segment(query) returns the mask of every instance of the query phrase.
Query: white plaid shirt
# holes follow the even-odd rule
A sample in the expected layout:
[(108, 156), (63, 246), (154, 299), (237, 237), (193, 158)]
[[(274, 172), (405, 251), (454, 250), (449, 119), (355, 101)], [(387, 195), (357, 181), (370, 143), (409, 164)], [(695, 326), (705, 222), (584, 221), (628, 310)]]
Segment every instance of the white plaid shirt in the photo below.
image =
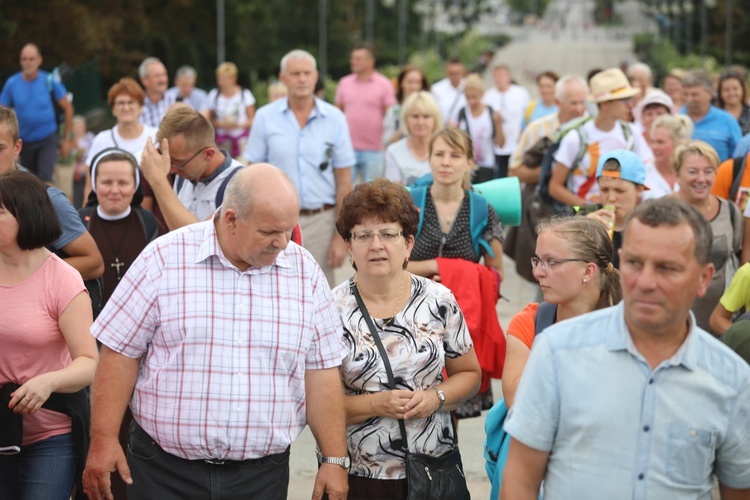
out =
[(245, 460), (282, 452), (291, 444), (306, 424), (304, 370), (338, 367), (345, 354), (341, 324), (326, 278), (308, 251), (291, 242), (274, 264), (241, 272), (223, 256), (212, 220), (173, 231), (148, 246), (129, 269), (91, 330), (104, 345), (130, 358), (143, 358), (130, 406), (137, 423), (168, 453), (187, 459), (214, 459)]

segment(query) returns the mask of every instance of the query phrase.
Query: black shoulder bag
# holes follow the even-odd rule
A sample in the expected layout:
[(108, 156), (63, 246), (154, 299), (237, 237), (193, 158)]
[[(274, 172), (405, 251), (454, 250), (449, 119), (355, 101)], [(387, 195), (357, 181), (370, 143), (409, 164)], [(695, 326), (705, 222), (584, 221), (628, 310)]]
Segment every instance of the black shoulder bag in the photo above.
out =
[[(409, 452), (405, 425), (403, 420), (398, 419), (405, 455), (405, 463), (408, 491), (407, 500), (470, 500), (470, 496), (465, 479), (461, 457), (455, 440), (453, 450), (440, 457), (435, 457), (423, 454)], [(383, 345), (378, 332), (360, 295), (353, 278), (350, 278), (350, 287), (377, 346), (384, 363), (390, 389), (396, 390), (395, 379), (390, 364), (387, 353)], [(454, 439), (458, 438), (454, 427)]]

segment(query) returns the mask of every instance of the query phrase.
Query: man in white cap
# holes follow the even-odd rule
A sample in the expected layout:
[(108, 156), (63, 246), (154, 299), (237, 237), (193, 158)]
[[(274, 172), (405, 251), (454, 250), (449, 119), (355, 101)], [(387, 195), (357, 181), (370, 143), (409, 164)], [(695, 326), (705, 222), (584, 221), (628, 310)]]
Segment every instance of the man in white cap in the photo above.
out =
[(599, 112), (596, 118), (585, 123), (564, 136), (554, 157), (555, 163), (549, 183), (549, 195), (563, 205), (578, 206), (598, 200), (599, 191), (596, 181), (596, 173), (598, 161), (603, 154), (616, 149), (624, 149), (631, 150), (641, 158), (646, 165), (653, 163), (653, 155), (643, 136), (636, 131), (633, 125), (625, 121), (630, 113), (632, 99), (639, 91), (631, 86), (625, 74), (616, 67), (596, 74), (590, 81), (591, 93), (588, 99), (597, 104)]

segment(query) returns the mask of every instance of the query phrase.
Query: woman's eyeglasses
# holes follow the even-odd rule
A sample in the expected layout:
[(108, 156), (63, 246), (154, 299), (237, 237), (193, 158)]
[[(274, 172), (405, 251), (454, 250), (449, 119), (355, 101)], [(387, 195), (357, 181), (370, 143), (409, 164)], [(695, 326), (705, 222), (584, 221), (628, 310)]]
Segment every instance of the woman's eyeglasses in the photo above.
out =
[(403, 231), (388, 230), (384, 230), (377, 233), (367, 231), (361, 232), (352, 232), (350, 237), (352, 241), (363, 244), (372, 242), (375, 236), (377, 235), (382, 243), (391, 243), (395, 242), (403, 235)]
[(553, 269), (556, 265), (567, 262), (588, 262), (583, 259), (572, 258), (568, 259), (561, 259), (543, 258), (533, 257), (529, 260), (531, 260), (532, 269), (536, 269), (539, 264), (541, 263), (542, 269), (549, 270)]

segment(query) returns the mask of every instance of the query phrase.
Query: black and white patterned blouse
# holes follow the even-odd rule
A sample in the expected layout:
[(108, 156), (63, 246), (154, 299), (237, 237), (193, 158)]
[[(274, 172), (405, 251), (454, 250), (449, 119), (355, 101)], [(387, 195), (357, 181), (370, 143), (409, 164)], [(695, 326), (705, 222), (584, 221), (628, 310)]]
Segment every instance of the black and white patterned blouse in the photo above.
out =
[[(442, 383), (445, 359), (456, 358), (467, 353), (473, 347), (463, 316), (452, 293), (444, 286), (425, 278), (412, 275), (410, 295), (406, 305), (385, 329), (383, 320), (373, 318), (386, 351), (399, 389), (424, 390)], [(379, 351), (347, 282), (335, 287), (333, 293), (344, 328), (344, 339), (348, 352), (341, 365), (341, 373), (346, 395), (369, 394), (389, 390), (388, 379)], [(402, 439), (397, 420), (393, 418), (375, 417), (347, 427), (348, 452), (352, 463), (349, 474), (378, 479), (401, 479), (405, 477)], [(449, 412), (441, 411), (423, 419), (405, 420), (409, 451), (439, 456), (450, 450), (454, 442), (454, 433)]]
[[(409, 258), (414, 261), (420, 261), (434, 259), (438, 257), (453, 258), (458, 258), (475, 262), (480, 260), (481, 255), (477, 255), (471, 240), (470, 215), (470, 195), (466, 193), (455, 220), (448, 234), (443, 233), (429, 188), (426, 193), (424, 211), (424, 218), (422, 228)], [(492, 207), (488, 205), (488, 223), (483, 234), (483, 239), (489, 243), (496, 238), (503, 243), (503, 228), (498, 216)]]

